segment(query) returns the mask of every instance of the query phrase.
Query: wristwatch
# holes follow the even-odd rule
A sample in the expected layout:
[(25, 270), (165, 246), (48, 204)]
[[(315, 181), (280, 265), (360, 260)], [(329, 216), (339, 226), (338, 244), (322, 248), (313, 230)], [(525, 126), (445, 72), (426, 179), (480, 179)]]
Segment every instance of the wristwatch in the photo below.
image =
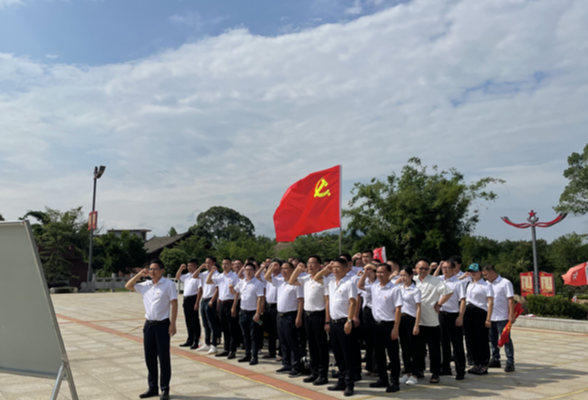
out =
[(348, 322), (353, 322), (353, 320), (348, 318), (347, 321)]

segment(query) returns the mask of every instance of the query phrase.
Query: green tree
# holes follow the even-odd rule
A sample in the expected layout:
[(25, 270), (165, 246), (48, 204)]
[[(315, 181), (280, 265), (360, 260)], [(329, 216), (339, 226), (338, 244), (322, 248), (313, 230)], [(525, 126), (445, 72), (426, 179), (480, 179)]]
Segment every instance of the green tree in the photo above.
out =
[(49, 208), (44, 211), (29, 211), (21, 219), (30, 217), (35, 219), (39, 222), (31, 225), (39, 251), (46, 279), (50, 284), (59, 281), (67, 280), (71, 277), (70, 264), (67, 259), (75, 254), (84, 257), (87, 253), (89, 240), (87, 230), (87, 222), (83, 218), (81, 206), (65, 212)]
[(187, 255), (188, 259), (195, 258), (201, 263), (204, 261), (207, 256), (212, 255), (216, 255), (216, 250), (212, 246), (212, 242), (205, 237), (200, 237), (196, 235), (193, 235), (179, 242), (175, 247), (176, 248), (181, 250)]
[(188, 262), (189, 258), (188, 254), (180, 248), (165, 248), (162, 252), (160, 256), (161, 261), (164, 263), (165, 269), (165, 274), (175, 275), (181, 264), (185, 264)]
[(214, 206), (204, 212), (199, 214), (196, 220), (197, 224), (190, 228), (193, 233), (198, 236), (207, 238), (213, 241), (224, 240), (232, 240), (242, 236), (254, 237), (254, 226), (250, 219), (236, 211), (230, 208), (219, 206)]
[(145, 250), (143, 241), (140, 237), (131, 234), (127, 231), (124, 231), (118, 235), (113, 232), (96, 237), (94, 242), (93, 259), (93, 268), (96, 269), (99, 276), (109, 276), (113, 273), (123, 272), (124, 273), (130, 272), (134, 268), (141, 267), (147, 258), (147, 254)]
[(172, 226), (168, 232), (168, 236), (174, 236), (178, 235), (178, 233), (176, 229)]
[(568, 163), (569, 167), (564, 171), (564, 177), (570, 181), (561, 195), (559, 204), (555, 209), (559, 212), (569, 212), (582, 215), (588, 213), (588, 143), (584, 149), (582, 154), (572, 153), (568, 158)]
[(368, 184), (356, 183), (352, 191), (353, 197), (349, 204), (350, 208), (343, 211), (343, 215), (351, 219), (348, 225), (348, 234), (355, 240), (354, 251), (364, 248), (372, 248), (386, 246), (387, 253), (409, 259), (421, 255), (433, 258), (446, 257), (459, 252), (461, 239), (472, 231), (479, 219), (478, 209), (473, 207), (474, 202), (479, 199), (488, 201), (496, 199), (497, 195), (491, 191), (485, 191), (489, 184), (505, 182), (499, 179), (487, 177), (473, 183), (466, 183), (463, 175), (454, 169), (439, 171), (435, 165), (431, 174), (418, 158), (411, 158), (399, 177), (392, 173), (385, 182), (373, 179)]
[(0, 214), (0, 221), (5, 221), (4, 216), (3, 218), (2, 214)]
[[(298, 257), (305, 261), (310, 255), (317, 255), (323, 259), (333, 259), (339, 256), (339, 234), (321, 233), (319, 234), (315, 234), (300, 236), (287, 248), (280, 251), (278, 255), (281, 258), (286, 259), (290, 257)], [(351, 248), (351, 244), (348, 238), (345, 235), (342, 242), (342, 246), (343, 252), (347, 248)]]
[(268, 257), (275, 255), (274, 248), (276, 243), (275, 240), (262, 236), (243, 236), (235, 240), (222, 240), (217, 243), (216, 253), (218, 258), (227, 257), (232, 259), (236, 258), (240, 258), (244, 260), (248, 257), (253, 257), (257, 260), (261, 261)]

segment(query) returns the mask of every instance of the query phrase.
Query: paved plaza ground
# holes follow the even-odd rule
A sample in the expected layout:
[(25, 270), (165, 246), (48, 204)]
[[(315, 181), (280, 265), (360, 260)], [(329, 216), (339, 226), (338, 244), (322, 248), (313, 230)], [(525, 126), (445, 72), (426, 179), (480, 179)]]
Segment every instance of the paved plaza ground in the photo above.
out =
[[(133, 293), (97, 293), (93, 294), (58, 294), (52, 296), (80, 399), (137, 399), (147, 386), (142, 344), (143, 307), (140, 295)], [(509, 374), (493, 368), (489, 375), (480, 377), (468, 375), (464, 381), (456, 382), (452, 377), (443, 377), (440, 385), (432, 385), (423, 379), (418, 386), (410, 387), (401, 384), (401, 392), (387, 394), (381, 389), (372, 389), (367, 386), (376, 378), (364, 379), (356, 384), (356, 400), (385, 398), (418, 399), (542, 399), (546, 400), (559, 399), (588, 400), (588, 335), (551, 331), (514, 328), (513, 335), (517, 371)], [(261, 360), (259, 365), (251, 366), (198, 353), (177, 346), (187, 338), (180, 306), (178, 321), (178, 334), (172, 338), (172, 365), (171, 398), (179, 400), (204, 399), (301, 399), (323, 400), (344, 398), (341, 392), (328, 392), (325, 386), (317, 387), (303, 383), (301, 378), (292, 379), (273, 373), (280, 365), (274, 361)], [(53, 382), (49, 380), (0, 374), (0, 400), (33, 400), (50, 398)], [(63, 383), (59, 399), (70, 399), (68, 387)]]

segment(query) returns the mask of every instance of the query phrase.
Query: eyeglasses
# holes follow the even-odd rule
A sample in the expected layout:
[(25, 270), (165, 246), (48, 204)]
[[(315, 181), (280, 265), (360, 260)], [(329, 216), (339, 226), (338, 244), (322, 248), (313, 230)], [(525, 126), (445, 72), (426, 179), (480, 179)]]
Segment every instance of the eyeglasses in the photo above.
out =
[(155, 272), (160, 270), (160, 268), (155, 269), (151, 268), (149, 268), (149, 272)]

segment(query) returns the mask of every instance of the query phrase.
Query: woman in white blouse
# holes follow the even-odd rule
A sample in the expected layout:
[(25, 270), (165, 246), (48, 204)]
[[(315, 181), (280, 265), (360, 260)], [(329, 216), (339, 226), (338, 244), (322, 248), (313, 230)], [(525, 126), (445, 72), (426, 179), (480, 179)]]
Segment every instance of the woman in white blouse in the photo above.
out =
[(469, 266), (468, 270), (471, 280), (466, 285), (466, 310), (464, 320), (465, 333), (469, 340), (471, 350), (473, 354), (474, 363), (474, 367), (467, 372), (478, 375), (487, 374), (487, 366), (490, 358), (490, 354), (488, 338), (488, 329), (491, 325), (491, 319), (493, 308), (494, 292), (491, 285), (482, 279), (482, 273), (478, 264), (474, 263)]
[(402, 350), (402, 354), (404, 367), (404, 375), (400, 378), (400, 383), (404, 383), (408, 385), (414, 385), (418, 382), (417, 377), (419, 372), (418, 369), (417, 357), (419, 326), (421, 310), (421, 293), (413, 281), (413, 271), (411, 267), (406, 267), (401, 270), (400, 274), (402, 299), (403, 301), (401, 321), (399, 331), (399, 337)]

